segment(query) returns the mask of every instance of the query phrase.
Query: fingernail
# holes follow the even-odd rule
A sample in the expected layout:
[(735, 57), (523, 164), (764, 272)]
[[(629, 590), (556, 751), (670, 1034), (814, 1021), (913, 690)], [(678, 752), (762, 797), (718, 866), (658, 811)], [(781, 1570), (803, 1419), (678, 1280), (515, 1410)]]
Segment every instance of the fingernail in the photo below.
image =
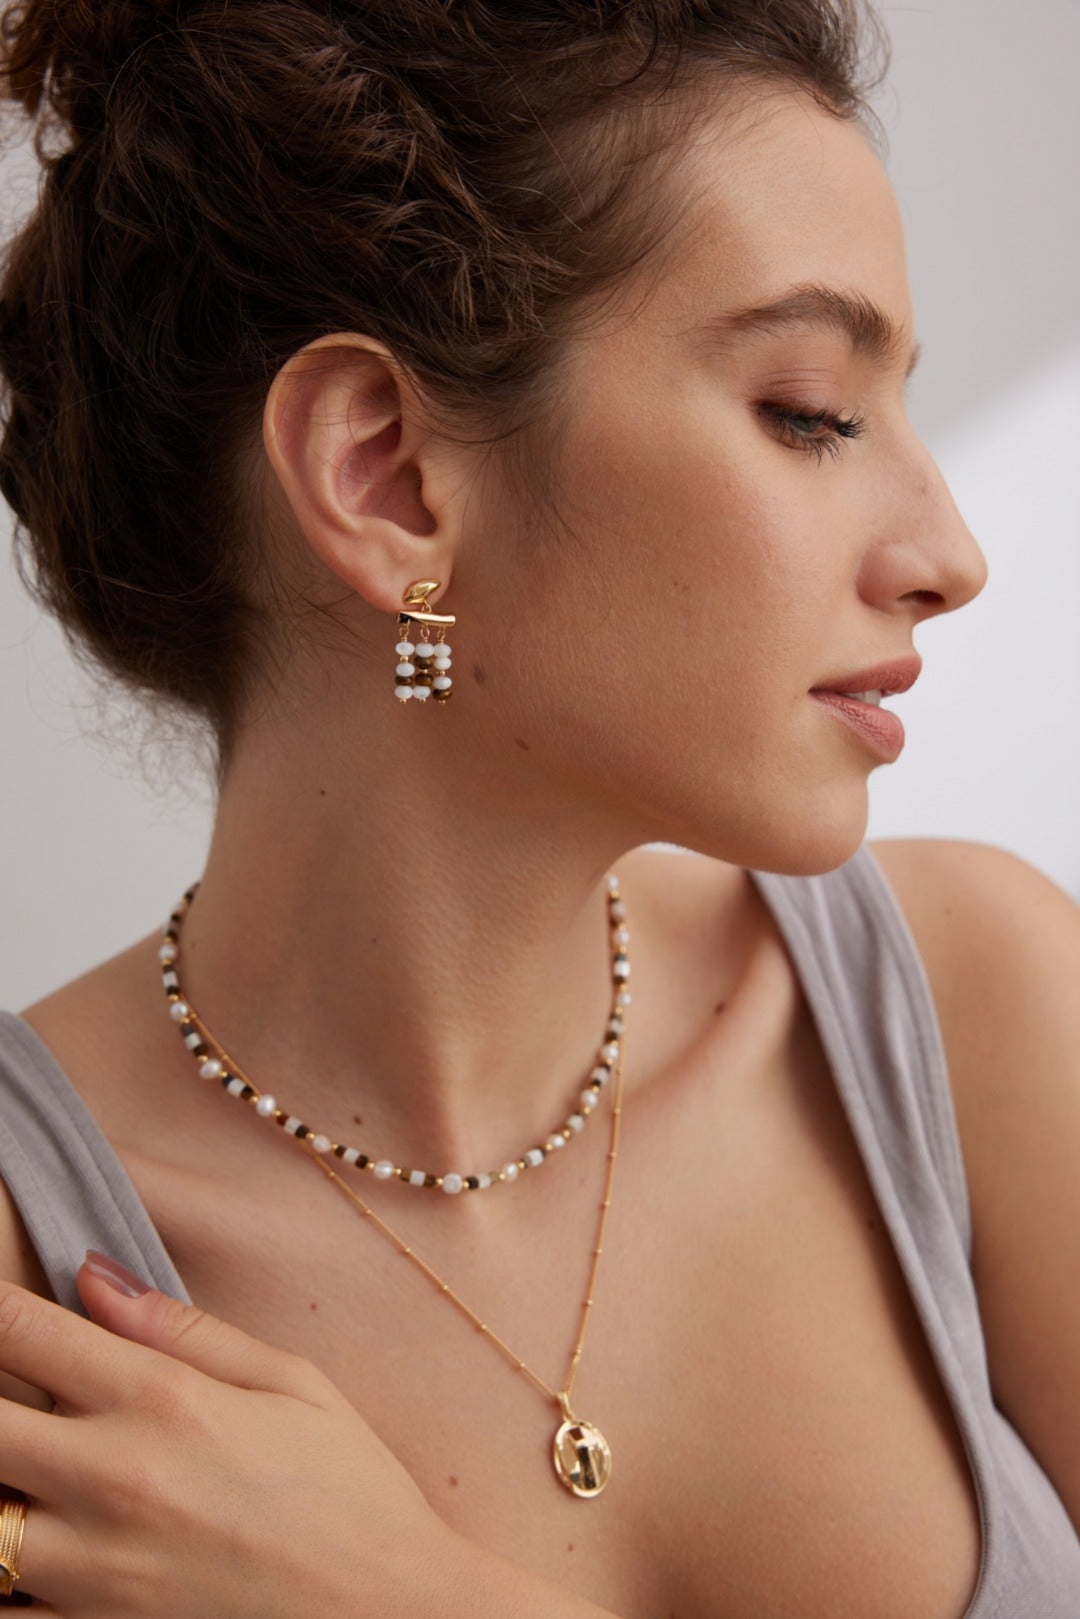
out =
[(87, 1269), (94, 1275), (99, 1277), (117, 1291), (128, 1297), (139, 1297), (151, 1290), (139, 1277), (113, 1259), (93, 1250), (87, 1250), (84, 1263)]

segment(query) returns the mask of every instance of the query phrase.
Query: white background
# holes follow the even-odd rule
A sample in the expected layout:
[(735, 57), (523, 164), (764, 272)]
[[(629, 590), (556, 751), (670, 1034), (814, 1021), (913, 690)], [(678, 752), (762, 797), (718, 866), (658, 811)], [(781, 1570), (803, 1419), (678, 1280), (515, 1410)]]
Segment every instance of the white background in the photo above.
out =
[[(923, 0), (922, 5), (881, 5), (894, 45), (893, 69), (878, 102), (889, 136), (889, 167), (907, 219), (917, 326), (925, 353), (910, 394), (912, 418), (937, 457), (990, 563), (989, 585), (972, 605), (918, 630), (924, 675), (902, 704), (909, 742), (898, 765), (872, 773), (870, 837), (904, 835), (972, 838), (1014, 849), (1080, 899), (1080, 636), (1076, 631), (1080, 590), (1080, 305), (1076, 297), (1080, 243), (1076, 155), (1080, 145), (1074, 66), (1080, 58), (1080, 0)], [(125, 723), (99, 711), (55, 628), (29, 606), (11, 568), (6, 509), (0, 504), (0, 898), (0, 1004), (14, 1011), (161, 924), (178, 896), (201, 871), (209, 836), (209, 799), (196, 774), (99, 738)], [(5, 230), (33, 198), (33, 176), (23, 152), (0, 159), (0, 202)]]

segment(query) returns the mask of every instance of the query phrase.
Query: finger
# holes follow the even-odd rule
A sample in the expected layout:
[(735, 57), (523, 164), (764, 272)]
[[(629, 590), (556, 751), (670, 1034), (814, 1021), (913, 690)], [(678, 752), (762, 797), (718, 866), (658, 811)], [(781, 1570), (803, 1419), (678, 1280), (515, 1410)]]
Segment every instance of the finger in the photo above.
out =
[(44, 1413), (7, 1400), (0, 1400), (0, 1477), (6, 1485), (51, 1503), (78, 1490), (88, 1478), (93, 1462), (83, 1425), (52, 1413)]
[(220, 1381), (244, 1388), (290, 1395), (324, 1407), (335, 1392), (332, 1384), (308, 1361), (270, 1345), (197, 1308), (155, 1290), (135, 1291), (146, 1286), (114, 1261), (91, 1251), (76, 1277), (79, 1293), (93, 1321), (115, 1334), (162, 1353)]
[(47, 1392), (66, 1410), (82, 1414), (130, 1403), (131, 1386), (147, 1374), (146, 1356), (136, 1345), (123, 1345), (89, 1320), (14, 1284), (0, 1280), (0, 1369)]

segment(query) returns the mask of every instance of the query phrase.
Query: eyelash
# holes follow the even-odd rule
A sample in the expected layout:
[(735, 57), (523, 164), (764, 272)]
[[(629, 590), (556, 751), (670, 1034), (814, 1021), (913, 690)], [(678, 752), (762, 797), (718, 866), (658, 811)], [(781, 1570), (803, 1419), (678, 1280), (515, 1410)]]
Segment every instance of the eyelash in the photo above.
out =
[[(858, 416), (843, 417), (826, 411), (806, 411), (771, 403), (764, 403), (758, 408), (780, 431), (781, 440), (793, 448), (816, 455), (819, 464), (826, 453), (837, 459), (841, 452), (843, 441), (861, 437), (865, 427), (865, 418)], [(810, 437), (811, 433), (823, 428), (828, 430), (823, 437)]]

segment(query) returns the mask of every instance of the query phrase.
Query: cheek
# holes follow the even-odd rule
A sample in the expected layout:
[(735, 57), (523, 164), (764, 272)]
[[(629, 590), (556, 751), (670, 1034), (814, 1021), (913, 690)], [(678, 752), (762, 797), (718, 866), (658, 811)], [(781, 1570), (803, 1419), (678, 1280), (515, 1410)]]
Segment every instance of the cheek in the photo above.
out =
[[(564, 512), (574, 533), (580, 592), (602, 618), (610, 646), (655, 660), (662, 649), (687, 655), (691, 643), (699, 648), (696, 667), (703, 674), (740, 682), (740, 671), (749, 664), (755, 689), (760, 683), (761, 663), (775, 654), (801, 617), (812, 623), (827, 569), (829, 518), (816, 491), (816, 469), (768, 440), (744, 409), (692, 408), (693, 401), (674, 401), (661, 407), (595, 414), (602, 424), (574, 442), (563, 462)], [(566, 604), (558, 576), (563, 559), (557, 556), (544, 593)]]
[(577, 438), (561, 457), (562, 506), (573, 539), (538, 544), (530, 564), (529, 594), (538, 606), (529, 633), (535, 667), (547, 671), (537, 702), (564, 741), (576, 737), (578, 757), (645, 793), (676, 756), (715, 791), (718, 768), (768, 773), (792, 721), (792, 704), (819, 663), (816, 639), (821, 602), (821, 540), (807, 516), (806, 487), (812, 472), (800, 464), (778, 478), (775, 447), (754, 444), (750, 432), (698, 412), (637, 407), (592, 414), (598, 426)]

